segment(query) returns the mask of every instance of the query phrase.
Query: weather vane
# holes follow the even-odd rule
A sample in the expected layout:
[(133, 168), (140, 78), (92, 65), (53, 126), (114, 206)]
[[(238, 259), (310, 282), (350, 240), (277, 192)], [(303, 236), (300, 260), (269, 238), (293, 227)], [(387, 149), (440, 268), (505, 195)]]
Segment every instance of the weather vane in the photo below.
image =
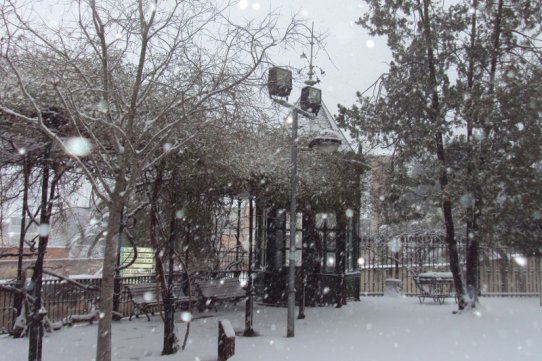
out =
[[(310, 48), (309, 67), (308, 78), (309, 79), (304, 82), (306, 85), (313, 86), (319, 82), (321, 81), (316, 77), (316, 79), (313, 79), (313, 76), (315, 76), (314, 68), (318, 66), (313, 65), (314, 52), (313, 51), (315, 42), (314, 41), (314, 22), (312, 22), (311, 29), (310, 28), (311, 35)], [(307, 59), (307, 55), (303, 52), (300, 57), (303, 59)], [(317, 68), (319, 68), (322, 75), (326, 74), (325, 73), (320, 67)], [(301, 71), (300, 69), (299, 74)]]

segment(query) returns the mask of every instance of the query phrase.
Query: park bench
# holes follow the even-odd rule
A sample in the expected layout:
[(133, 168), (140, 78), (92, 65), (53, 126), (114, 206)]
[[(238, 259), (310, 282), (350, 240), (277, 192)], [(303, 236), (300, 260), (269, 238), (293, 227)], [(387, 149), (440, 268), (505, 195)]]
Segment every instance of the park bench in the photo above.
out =
[[(129, 317), (130, 321), (134, 315), (138, 318), (141, 313), (145, 314), (149, 322), (150, 320), (149, 313), (154, 316), (154, 310), (162, 306), (163, 304), (162, 293), (157, 283), (150, 283), (148, 284), (142, 284), (126, 285), (125, 289), (128, 294), (129, 299), (132, 303), (134, 307)], [(184, 294), (180, 286), (175, 286), (173, 291), (174, 295), (174, 307), (187, 307), (190, 302), (190, 297)]]
[(199, 312), (203, 312), (207, 308), (212, 308), (217, 311), (216, 305), (228, 302), (236, 303), (240, 300), (246, 297), (246, 290), (241, 285), (238, 278), (224, 278), (222, 279), (200, 280), (195, 280), (195, 288), (198, 300), (197, 303)]
[(416, 285), (420, 292), (418, 296), (421, 304), (425, 301), (425, 298), (432, 298), (434, 302), (438, 302), (439, 304), (443, 304), (446, 298), (455, 297), (453, 276), (451, 272), (424, 272), (426, 273), (421, 273), (414, 277)]

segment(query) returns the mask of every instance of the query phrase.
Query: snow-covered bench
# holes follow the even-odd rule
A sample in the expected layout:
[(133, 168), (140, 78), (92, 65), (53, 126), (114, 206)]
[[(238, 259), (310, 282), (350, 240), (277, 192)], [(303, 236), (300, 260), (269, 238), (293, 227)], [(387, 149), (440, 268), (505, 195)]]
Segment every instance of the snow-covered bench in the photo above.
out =
[[(162, 306), (163, 304), (162, 294), (158, 284), (154, 283), (148, 284), (125, 285), (125, 288), (128, 294), (130, 300), (134, 306), (129, 318), (130, 321), (134, 315), (137, 317), (142, 313), (147, 317), (148, 321), (150, 321), (149, 313), (154, 316), (154, 310)], [(190, 300), (189, 296), (185, 295), (180, 286), (174, 286), (174, 307), (176, 308), (180, 306), (188, 306)]]
[(224, 279), (204, 280), (198, 280), (195, 282), (196, 286), (195, 287), (198, 299), (198, 309), (201, 313), (206, 308), (213, 308), (217, 310), (216, 305), (225, 302), (233, 302), (235, 303), (246, 297), (246, 290), (241, 285), (238, 278), (222, 278)]
[(427, 298), (432, 298), (436, 302), (443, 304), (446, 298), (456, 297), (455, 294), (453, 276), (451, 272), (424, 272), (426, 273), (421, 273), (414, 277), (416, 285), (420, 292), (418, 296), (421, 304)]

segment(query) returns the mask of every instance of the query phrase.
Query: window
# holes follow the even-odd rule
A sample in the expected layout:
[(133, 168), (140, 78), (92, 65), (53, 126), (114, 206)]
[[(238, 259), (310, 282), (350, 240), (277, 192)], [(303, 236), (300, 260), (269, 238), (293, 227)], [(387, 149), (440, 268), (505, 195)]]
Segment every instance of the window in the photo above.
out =
[(317, 213), (315, 217), (315, 223), (318, 236), (322, 240), (324, 256), (323, 268), (325, 272), (334, 272), (336, 269), (337, 259), (336, 251), (337, 253), (337, 229), (336, 231), (337, 223), (335, 213)]
[(20, 232), (21, 222), (21, 218), (19, 217), (10, 217), (9, 220), (9, 227), (8, 232), (11, 233), (15, 233), (19, 234)]

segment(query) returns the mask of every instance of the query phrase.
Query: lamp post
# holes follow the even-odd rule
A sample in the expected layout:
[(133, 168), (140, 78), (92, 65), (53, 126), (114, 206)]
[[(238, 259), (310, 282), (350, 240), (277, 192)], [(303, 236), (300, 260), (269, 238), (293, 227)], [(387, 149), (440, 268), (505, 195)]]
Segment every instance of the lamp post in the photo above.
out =
[[(297, 206), (296, 202), (297, 192), (297, 161), (298, 115), (301, 114), (310, 119), (314, 120), (320, 108), (321, 102), (321, 91), (311, 86), (315, 83), (311, 78), (306, 82), (307, 86), (302, 89), (300, 103), (299, 107), (276, 97), (288, 97), (292, 89), (292, 74), (290, 70), (278, 67), (274, 67), (269, 70), (268, 87), (269, 94), (273, 101), (292, 110), (291, 162), (290, 224), (290, 245), (288, 255), (289, 264), (288, 279), (288, 305), (287, 328), (287, 337), (294, 337), (295, 313), (295, 297), (296, 293), (295, 284), (295, 262), (296, 246), (295, 241), (297, 225)], [(324, 139), (316, 145), (328, 145), (328, 141)], [(341, 140), (333, 139), (333, 143), (338, 146)]]
[(248, 197), (249, 203), (249, 231), (248, 258), (247, 286), (247, 297), (245, 307), (245, 328), (243, 334), (243, 336), (249, 337), (256, 336), (256, 333), (253, 328), (253, 302), (254, 288), (252, 274), (252, 266), (253, 258), (252, 254), (253, 248), (253, 233), (254, 229), (253, 222), (254, 213), (253, 200), (252, 192), (250, 192)]
[(291, 156), (291, 187), (290, 210), (290, 235), (289, 264), (288, 293), (288, 308), (287, 337), (294, 337), (295, 297), (295, 257), (296, 249), (295, 240), (297, 225), (297, 212), (296, 208), (297, 184), (297, 144), (298, 120), (297, 109), (294, 107), (292, 111), (292, 133)]

